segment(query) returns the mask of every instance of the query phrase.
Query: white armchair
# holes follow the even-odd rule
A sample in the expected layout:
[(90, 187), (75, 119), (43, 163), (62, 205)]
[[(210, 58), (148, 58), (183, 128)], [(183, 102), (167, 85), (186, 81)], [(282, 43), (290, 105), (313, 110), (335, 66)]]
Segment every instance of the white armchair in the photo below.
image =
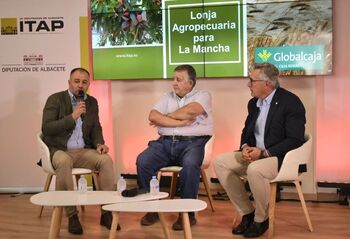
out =
[[(46, 180), (44, 187), (44, 191), (48, 191), (52, 180), (52, 177), (55, 175), (55, 171), (53, 167), (51, 162), (49, 149), (42, 139), (42, 134), (41, 132), (37, 134), (37, 138), (38, 146), (41, 162), (42, 169), (48, 174)], [(96, 187), (97, 191), (99, 189), (98, 184), (98, 178), (96, 173), (89, 169), (81, 168), (73, 168), (72, 171), (72, 175), (75, 176), (77, 182), (80, 176), (80, 175), (91, 174), (92, 174)], [(43, 205), (40, 208), (39, 215), (37, 216), (41, 217), (43, 209)], [(82, 209), (84, 210), (83, 206)]]
[(293, 182), (296, 187), (297, 191), (307, 222), (310, 231), (312, 232), (313, 228), (306, 205), (302, 190), (300, 184), (300, 178), (299, 165), (307, 164), (311, 157), (312, 143), (312, 137), (306, 133), (305, 138), (306, 142), (298, 148), (290, 151), (285, 155), (284, 159), (278, 174), (275, 179), (271, 180), (270, 185), (271, 185), (271, 189), (269, 205), (269, 225), (268, 238), (272, 238), (274, 233), (275, 211), (275, 205), (276, 191), (277, 183), (286, 181)]

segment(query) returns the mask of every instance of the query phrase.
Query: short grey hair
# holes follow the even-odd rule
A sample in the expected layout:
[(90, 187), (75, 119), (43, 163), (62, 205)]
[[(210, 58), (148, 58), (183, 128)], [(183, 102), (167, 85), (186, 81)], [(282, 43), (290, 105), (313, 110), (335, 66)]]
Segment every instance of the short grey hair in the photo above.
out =
[(259, 70), (263, 73), (262, 76), (263, 80), (270, 81), (274, 87), (274, 88), (278, 88), (280, 86), (279, 81), (279, 71), (276, 66), (272, 65), (274, 64), (269, 63), (265, 62), (267, 63), (258, 63), (254, 64), (253, 70)]

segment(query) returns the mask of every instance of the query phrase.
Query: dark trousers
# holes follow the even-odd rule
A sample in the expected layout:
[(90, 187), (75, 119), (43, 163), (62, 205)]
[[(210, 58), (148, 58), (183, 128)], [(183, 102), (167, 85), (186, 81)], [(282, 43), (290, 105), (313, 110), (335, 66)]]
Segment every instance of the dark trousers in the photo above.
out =
[(204, 150), (206, 142), (210, 139), (210, 136), (199, 136), (201, 137), (196, 137), (186, 140), (175, 140), (168, 138), (160, 137), (158, 140), (150, 141), (147, 148), (137, 157), (137, 167), (138, 183), (139, 187), (149, 189), (149, 184), (152, 176), (157, 174), (158, 170), (163, 167), (170, 166), (182, 166), (182, 169), (179, 174), (180, 178), (180, 188), (181, 198), (197, 198), (200, 179), (200, 171), (204, 155)]

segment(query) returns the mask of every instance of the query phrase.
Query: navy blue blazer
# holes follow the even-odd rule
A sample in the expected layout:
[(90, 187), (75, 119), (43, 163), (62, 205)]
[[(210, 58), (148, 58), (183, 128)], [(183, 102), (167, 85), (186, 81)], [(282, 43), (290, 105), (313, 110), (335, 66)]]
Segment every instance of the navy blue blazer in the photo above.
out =
[[(294, 94), (282, 88), (277, 88), (275, 94), (272, 99), (266, 122), (264, 139), (265, 147), (270, 153), (273, 156), (278, 157), (278, 168), (280, 168), (284, 157), (287, 152), (301, 146), (305, 141), (304, 137), (306, 120), (305, 115), (305, 109), (300, 99)], [(253, 147), (256, 146), (256, 141), (254, 133), (255, 124), (259, 114), (259, 109), (256, 105), (258, 98), (252, 98), (248, 103), (248, 115), (245, 122), (245, 126), (242, 132), (241, 139), (241, 145), (246, 144)]]

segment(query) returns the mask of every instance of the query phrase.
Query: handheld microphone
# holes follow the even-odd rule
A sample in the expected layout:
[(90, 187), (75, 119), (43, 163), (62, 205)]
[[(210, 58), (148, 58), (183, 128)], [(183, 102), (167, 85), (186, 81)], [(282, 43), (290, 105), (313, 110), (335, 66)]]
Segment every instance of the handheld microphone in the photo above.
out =
[(80, 90), (78, 93), (77, 100), (78, 102), (83, 101), (84, 101), (84, 95), (85, 95), (83, 90)]
[[(84, 91), (80, 90), (78, 93), (77, 100), (78, 104), (79, 102), (83, 102), (84, 101), (84, 97), (85, 95)], [(83, 122), (85, 115), (85, 114), (81, 114), (81, 118)]]
[(140, 194), (144, 194), (150, 192), (146, 189), (133, 188), (131, 189), (126, 189), (121, 192), (121, 195), (124, 197), (134, 197)]

